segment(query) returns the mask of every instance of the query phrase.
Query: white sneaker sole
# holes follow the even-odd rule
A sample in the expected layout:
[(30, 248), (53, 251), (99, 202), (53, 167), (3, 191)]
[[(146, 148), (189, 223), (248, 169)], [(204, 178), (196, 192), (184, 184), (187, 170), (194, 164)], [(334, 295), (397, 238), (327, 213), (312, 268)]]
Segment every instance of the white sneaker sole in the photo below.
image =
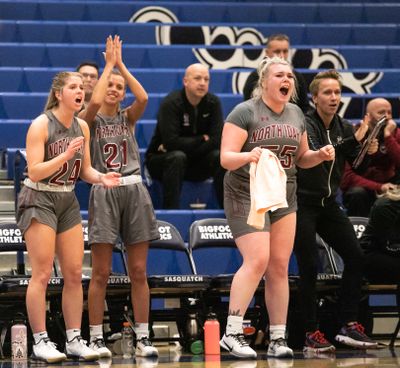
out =
[(309, 352), (317, 354), (320, 353), (334, 352), (336, 349), (333, 345), (332, 346), (323, 348), (314, 348), (306, 346), (303, 347), (303, 352)]
[(107, 352), (101, 352), (103, 353), (97, 352), (99, 353), (99, 357), (102, 358), (111, 358), (112, 356), (112, 355), (111, 351)]
[(47, 359), (45, 358), (37, 357), (36, 355), (32, 354), (30, 358), (31, 359), (35, 361), (40, 361), (48, 363), (56, 363), (65, 361), (67, 358), (66, 356), (62, 357), (63, 356), (58, 357), (48, 358)]
[(241, 358), (257, 359), (257, 355), (254, 351), (254, 354), (240, 354), (236, 352), (231, 348), (222, 340), (220, 340), (220, 346), (226, 350), (232, 355)]
[(135, 356), (140, 357), (158, 357), (158, 351), (154, 351), (149, 353), (147, 353), (140, 351), (136, 350), (135, 352)]
[(84, 356), (69, 354), (67, 354), (67, 358), (69, 359), (83, 361), (87, 362), (88, 361), (95, 361), (99, 359), (101, 359), (100, 358), (99, 354), (93, 354)]
[(284, 353), (278, 354), (274, 354), (271, 352), (267, 351), (267, 355), (268, 357), (277, 358), (293, 358), (294, 356), (293, 350), (292, 352), (288, 351)]
[(341, 335), (336, 335), (335, 340), (339, 342), (348, 346), (361, 349), (376, 348), (378, 347), (378, 344), (373, 342), (372, 343), (366, 342), (361, 342), (353, 339), (347, 336)]

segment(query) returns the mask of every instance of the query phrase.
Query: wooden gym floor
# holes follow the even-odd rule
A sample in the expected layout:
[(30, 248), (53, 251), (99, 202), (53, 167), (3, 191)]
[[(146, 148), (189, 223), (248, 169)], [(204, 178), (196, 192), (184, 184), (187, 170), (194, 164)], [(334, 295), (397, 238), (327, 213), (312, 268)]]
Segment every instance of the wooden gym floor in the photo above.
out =
[(203, 355), (192, 355), (168, 348), (160, 347), (160, 355), (158, 359), (148, 358), (128, 359), (124, 359), (120, 356), (115, 356), (111, 359), (88, 363), (80, 362), (67, 361), (59, 365), (48, 365), (40, 363), (22, 362), (12, 362), (9, 360), (0, 361), (0, 368), (54, 367), (83, 368), (126, 368), (130, 367), (145, 368), (228, 368), (307, 368), (366, 367), (400, 367), (400, 346), (393, 349), (383, 347), (379, 349), (366, 351), (360, 350), (338, 350), (334, 355), (322, 355), (314, 357), (307, 357), (300, 351), (296, 351), (294, 359), (275, 359), (267, 358), (265, 351), (258, 351), (258, 360), (238, 360), (226, 353), (222, 353), (221, 356), (208, 358)]

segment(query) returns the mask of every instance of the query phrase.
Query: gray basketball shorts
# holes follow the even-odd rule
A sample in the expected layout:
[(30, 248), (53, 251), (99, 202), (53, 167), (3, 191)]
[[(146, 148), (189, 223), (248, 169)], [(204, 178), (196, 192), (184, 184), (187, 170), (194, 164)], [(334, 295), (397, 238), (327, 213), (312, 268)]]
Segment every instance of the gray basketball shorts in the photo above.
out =
[(98, 185), (93, 185), (91, 190), (89, 202), (89, 244), (101, 243), (110, 244), (117, 244), (120, 239), (127, 245), (158, 239), (159, 235), (154, 211), (149, 193), (143, 183), (139, 183), (129, 185), (116, 187), (108, 189)]
[(39, 191), (27, 187), (23, 187), (18, 197), (18, 203), (16, 217), (18, 226), (23, 234), (28, 229), (33, 219), (35, 219), (40, 223), (50, 226), (58, 234), (68, 230), (82, 222), (79, 204), (74, 191), (70, 192), (61, 192)]
[(283, 217), (297, 210), (296, 183), (287, 183), (287, 196), (288, 208), (280, 208), (272, 212), (271, 211), (265, 212), (265, 224), (263, 230), (258, 230), (247, 224), (247, 219), (250, 211), (251, 199), (250, 200), (249, 186), (247, 183), (243, 185), (238, 185), (234, 189), (225, 179), (224, 186), (224, 208), (227, 220), (232, 232), (232, 234), (235, 239), (246, 234), (256, 232), (270, 232), (271, 224), (277, 221)]

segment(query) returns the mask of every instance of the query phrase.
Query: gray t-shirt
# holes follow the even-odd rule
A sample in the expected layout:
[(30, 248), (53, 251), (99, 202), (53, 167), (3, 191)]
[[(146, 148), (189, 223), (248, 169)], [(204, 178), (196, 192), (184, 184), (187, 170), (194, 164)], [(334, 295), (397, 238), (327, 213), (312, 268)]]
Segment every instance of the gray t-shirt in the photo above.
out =
[(94, 123), (91, 128), (91, 138), (90, 142), (91, 152), (92, 166), (100, 172), (105, 173), (111, 171), (120, 173), (124, 176), (133, 175), (140, 175), (140, 160), (138, 146), (136, 140), (130, 130), (126, 115), (121, 110), (113, 117), (104, 116), (98, 113), (95, 118)]
[[(301, 137), (305, 130), (305, 119), (303, 114), (299, 107), (291, 103), (286, 104), (285, 108), (281, 114), (277, 114), (267, 107), (261, 98), (246, 101), (236, 106), (226, 119), (226, 122), (234, 124), (248, 132), (248, 137), (242, 148), (242, 152), (248, 152), (258, 146), (263, 148), (267, 148), (276, 154), (280, 161), (287, 175), (287, 183), (295, 183), (296, 179), (296, 157), (300, 143)], [(242, 183), (249, 182), (249, 163), (238, 169), (227, 173), (226, 179), (231, 186), (236, 180)]]

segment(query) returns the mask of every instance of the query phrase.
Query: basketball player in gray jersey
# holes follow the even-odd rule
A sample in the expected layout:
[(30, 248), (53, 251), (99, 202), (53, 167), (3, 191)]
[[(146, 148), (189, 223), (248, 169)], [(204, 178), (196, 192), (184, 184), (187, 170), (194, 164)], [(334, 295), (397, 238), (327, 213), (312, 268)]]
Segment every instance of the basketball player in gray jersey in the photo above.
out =
[[(104, 344), (103, 329), (104, 302), (108, 278), (111, 270), (113, 246), (118, 242), (120, 234), (126, 247), (128, 256), (128, 270), (131, 283), (131, 299), (135, 317), (136, 349), (136, 356), (157, 356), (158, 352), (149, 339), (149, 302), (150, 296), (146, 274), (146, 266), (149, 241), (159, 238), (154, 211), (148, 191), (142, 182), (138, 148), (136, 141), (133, 135), (134, 125), (144, 112), (148, 99), (146, 91), (128, 70), (122, 60), (122, 43), (118, 36), (107, 38), (105, 57), (106, 63), (102, 74), (95, 88), (87, 109), (80, 113), (81, 117), (87, 121), (92, 132), (91, 145), (94, 166), (101, 172), (109, 170), (121, 173), (120, 186), (109, 191), (97, 185), (92, 186), (89, 207), (89, 241), (92, 253), (92, 276), (89, 287), (88, 301), (91, 343), (90, 347), (98, 351), (101, 357), (111, 357), (111, 352)], [(135, 101), (127, 108), (121, 111), (120, 104), (125, 96), (126, 84), (135, 97)]]
[[(66, 360), (67, 356), (84, 360), (94, 360), (99, 358), (99, 354), (87, 346), (80, 333), (83, 299), (83, 294), (81, 281), (83, 254), (83, 233), (79, 205), (74, 192), (75, 181), (80, 177), (86, 181), (110, 187), (119, 183), (119, 174), (115, 173), (102, 174), (90, 166), (89, 131), (87, 124), (82, 120), (75, 117), (75, 113), (81, 109), (84, 97), (82, 77), (79, 73), (61, 72), (54, 77), (53, 82), (44, 113), (33, 121), (28, 131), (26, 144), (28, 176), (19, 195), (16, 218), (18, 225), (24, 235), (32, 269), (32, 275), (27, 289), (26, 300), (28, 315), (34, 341), (32, 358), (50, 363)], [(62, 307), (66, 328), (66, 355), (57, 350), (56, 345), (50, 341), (46, 329), (46, 290), (53, 266), (54, 252), (58, 257), (63, 277), (63, 294)]]
[[(323, 147), (318, 151), (309, 150), (305, 128), (304, 116), (298, 107), (288, 102), (295, 91), (295, 80), (292, 68), (288, 62), (278, 57), (268, 59), (264, 59), (260, 65), (258, 88), (254, 98), (238, 105), (228, 116), (223, 130), (221, 148), (221, 165), (227, 169), (224, 185), (224, 206), (227, 219), (238, 247), (243, 257), (243, 264), (234, 276), (231, 288), (228, 319), (225, 333), (220, 342), (221, 346), (237, 357), (246, 358), (255, 358), (257, 354), (248, 344), (244, 338), (242, 326), (244, 315), (262, 277), (265, 276), (265, 297), (270, 323), (270, 342), (267, 355), (274, 357), (293, 357), (293, 351), (286, 344), (286, 322), (289, 296), (288, 275), (288, 265), (293, 246), (296, 218), (296, 172), (295, 165), (305, 168), (314, 166), (325, 160), (333, 160), (335, 151), (331, 145)], [(287, 197), (288, 207), (265, 213), (265, 224), (263, 229), (257, 230), (247, 224), (250, 206), (249, 164), (253, 162), (257, 163), (262, 153), (262, 149), (268, 149), (275, 153), (287, 175)]]

